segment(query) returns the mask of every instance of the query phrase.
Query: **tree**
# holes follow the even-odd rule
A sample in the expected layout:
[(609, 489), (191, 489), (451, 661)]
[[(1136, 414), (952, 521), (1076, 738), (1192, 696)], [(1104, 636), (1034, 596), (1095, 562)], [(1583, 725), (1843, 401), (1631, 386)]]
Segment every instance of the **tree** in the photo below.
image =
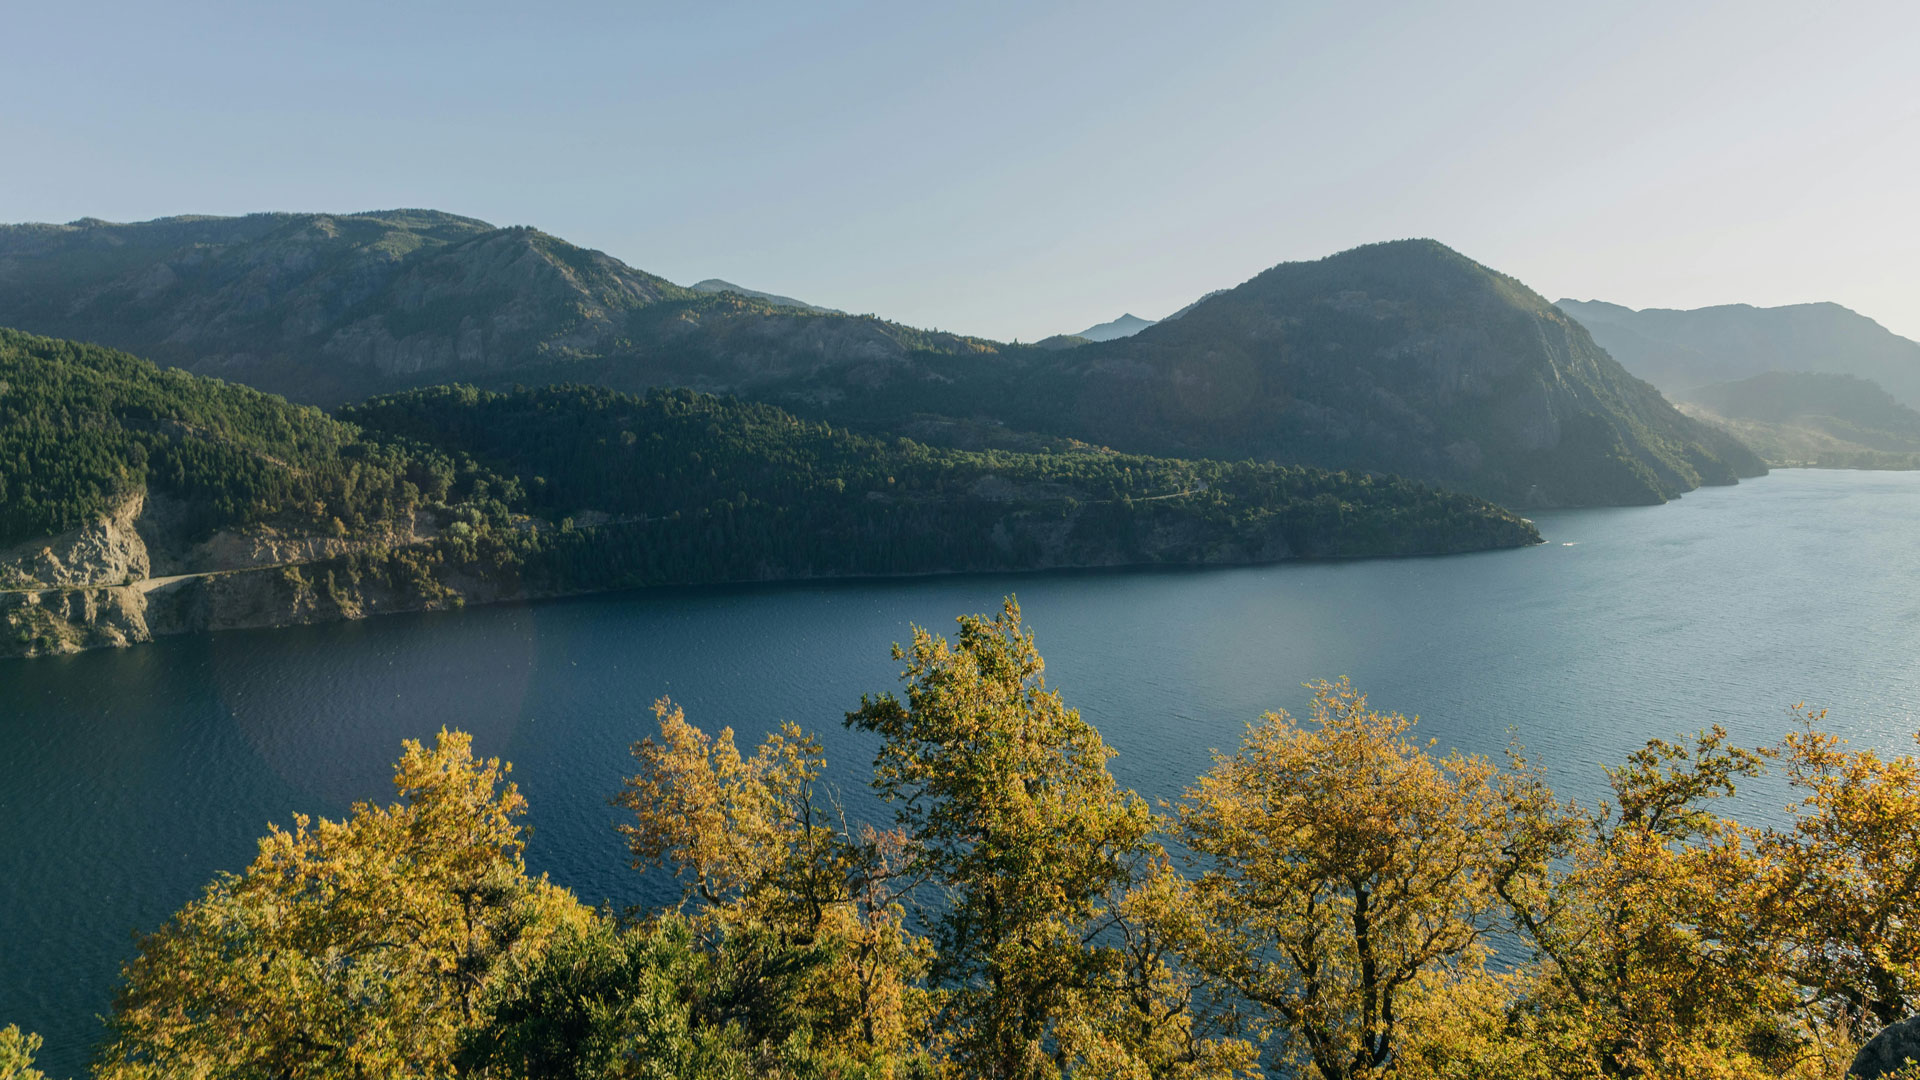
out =
[(1088, 723), (1043, 684), (1043, 661), (1011, 597), (996, 617), (962, 616), (956, 645), (916, 627), (910, 649), (894, 648), (895, 659), (905, 661), (906, 700), (890, 694), (864, 698), (848, 725), (881, 736), (873, 786), (896, 807), (896, 821), (906, 837), (907, 872), (942, 891), (944, 904), (932, 916), (937, 950), (931, 977), (946, 996), (940, 1032), (961, 1075), (1007, 1080), (1061, 1076), (1084, 1064), (1088, 1075), (1121, 1073), (1137, 1055), (1124, 1039), (1128, 1029), (1103, 1026), (1112, 1011), (1119, 955), (1096, 940), (1115, 923), (1118, 901), (1153, 856), (1152, 819), (1144, 800), (1118, 788), (1106, 766), (1113, 753)]
[(512, 966), (488, 997), (486, 1022), (466, 1035), (459, 1060), (468, 1075), (534, 1080), (772, 1080), (791, 1077), (884, 1078), (894, 1074), (896, 1061), (838, 1045), (814, 1022), (804, 985), (821, 966), (818, 953), (832, 943), (805, 946), (757, 929), (728, 932), (708, 946), (684, 915), (669, 912), (640, 926), (618, 927), (606, 919), (558, 933), (549, 949)]
[(649, 738), (632, 748), (640, 767), (614, 801), (635, 814), (622, 828), (637, 868), (668, 865), (685, 883), (684, 903), (696, 907), (693, 925), (703, 933), (714, 956), (740, 955), (743, 944), (762, 939), (790, 964), (801, 963), (780, 1007), (799, 1009), (822, 1043), (873, 1062), (903, 1056), (925, 1024), (926, 996), (914, 986), (926, 965), (927, 943), (906, 930), (904, 910), (894, 892), (901, 838), (866, 827), (855, 834), (840, 814), (822, 805), (816, 787), (825, 763), (817, 742), (789, 723), (770, 735), (750, 758), (740, 755), (730, 728), (713, 738), (687, 722), (682, 711), (663, 699), (654, 705), (660, 741)]
[(0, 1080), (45, 1080), (44, 1073), (33, 1068), (33, 1056), (42, 1046), (42, 1037), (31, 1033), (23, 1033), (18, 1026), (10, 1024), (0, 1030)]
[(1240, 749), (1220, 756), (1179, 806), (1179, 835), (1204, 868), (1192, 886), (1198, 913), (1189, 944), (1195, 962), (1257, 1006), (1287, 1037), (1292, 1058), (1329, 1080), (1379, 1075), (1394, 1064), (1411, 1009), (1441, 975), (1474, 977), (1483, 957), (1483, 940), (1495, 925), (1493, 884), (1509, 822), (1491, 764), (1455, 753), (1438, 760), (1405, 737), (1413, 722), (1369, 709), (1365, 697), (1343, 682), (1318, 684), (1307, 725), (1277, 711), (1251, 726)]
[(442, 1077), (452, 1075), (451, 1056), (459, 1031), (476, 1020), (478, 1004), (503, 963), (538, 950), (557, 927), (582, 924), (591, 915), (566, 892), (526, 875), (521, 853), (523, 800), (498, 760), (475, 760), (467, 734), (442, 731), (433, 750), (408, 740), (393, 779), (402, 803), (382, 807), (361, 803), (344, 822), (298, 816), (292, 831), (273, 828), (245, 873), (221, 877), (142, 944), (126, 972), (96, 1075), (113, 1080), (153, 1077)]
[(1795, 1060), (1806, 1032), (1793, 1024), (1796, 1003), (1781, 977), (1777, 944), (1756, 930), (1765, 896), (1763, 868), (1747, 848), (1747, 830), (1707, 809), (1708, 802), (1733, 796), (1740, 781), (1763, 771), (1767, 753), (1732, 746), (1717, 726), (1686, 744), (1653, 739), (1623, 766), (1607, 770), (1615, 801), (1592, 812), (1550, 807), (1543, 785), (1531, 785), (1516, 803), (1526, 827), (1512, 844), (1498, 888), (1539, 961), (1535, 979), (1521, 1002), (1540, 1051), (1550, 1055), (1557, 1075), (1608, 1077), (1713, 1075), (1723, 1077), (1777, 1075)]
[(1760, 918), (1768, 937), (1787, 950), (1787, 967), (1795, 981), (1814, 1001), (1839, 1006), (1839, 1019), (1855, 1028), (1887, 1025), (1913, 1014), (1920, 991), (1920, 764), (1911, 754), (1884, 758), (1871, 750), (1850, 750), (1844, 740), (1817, 729), (1826, 715), (1795, 707), (1802, 729), (1787, 736), (1781, 748), (1790, 785), (1801, 797), (1792, 809), (1792, 828), (1764, 830), (1756, 843), (1769, 882)]

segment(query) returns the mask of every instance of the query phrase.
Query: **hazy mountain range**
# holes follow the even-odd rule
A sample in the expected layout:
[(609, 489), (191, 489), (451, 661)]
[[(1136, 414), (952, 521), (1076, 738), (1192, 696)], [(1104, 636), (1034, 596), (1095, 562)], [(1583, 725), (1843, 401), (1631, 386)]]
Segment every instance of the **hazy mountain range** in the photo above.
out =
[(0, 325), (112, 345), (157, 360), (328, 406), (406, 387), (461, 381), (488, 386), (583, 381), (629, 390), (669, 384), (760, 397), (802, 414), (940, 441), (1079, 440), (1139, 453), (1260, 460), (1400, 475), (1523, 507), (1648, 502), (1762, 470), (1761, 461), (1719, 430), (1689, 419), (1607, 357), (1581, 326), (1523, 285), (1429, 240), (1374, 245), (1313, 262), (1283, 264), (1128, 337), (1068, 347), (1005, 344), (808, 307), (713, 280), (691, 289), (544, 233), (422, 209), (355, 214), (272, 214), (0, 227)]
[(1837, 373), (1873, 380), (1905, 404), (1920, 408), (1920, 344), (1890, 332), (1872, 319), (1834, 303), (1818, 303), (1766, 308), (1732, 304), (1691, 310), (1655, 309), (1636, 310), (1605, 302), (1562, 299), (1558, 306), (1586, 326), (1597, 342), (1630, 371), (1674, 396), (1705, 385), (1742, 379), (1770, 371)]
[(1653, 388), (1628, 374), (1593, 342), (1586, 330), (1534, 291), (1431, 240), (1376, 244), (1311, 262), (1282, 264), (1171, 319), (1124, 338), (1035, 354), (925, 358), (852, 383), (826, 368), (766, 391), (849, 422), (871, 424), (912, 416), (983, 420), (1005, 429), (1050, 432), (1086, 441), (1176, 456), (1272, 460), (1406, 475), (1515, 506), (1654, 503), (1704, 483), (1726, 483), (1765, 471), (1760, 459), (1724, 432), (1683, 416)]
[(1692, 415), (1728, 429), (1772, 464), (1846, 468), (1909, 469), (1920, 467), (1920, 413), (1898, 402), (1875, 382), (1854, 376), (1828, 373), (1769, 372), (1746, 379), (1690, 390), (1678, 407)]

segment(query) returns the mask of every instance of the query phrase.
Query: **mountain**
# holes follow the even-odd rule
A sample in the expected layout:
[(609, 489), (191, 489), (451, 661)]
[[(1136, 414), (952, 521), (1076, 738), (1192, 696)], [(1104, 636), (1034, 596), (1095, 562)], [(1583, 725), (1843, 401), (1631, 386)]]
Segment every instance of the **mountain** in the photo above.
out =
[(1166, 316), (1166, 320), (1178, 319), (1184, 316), (1206, 301), (1229, 291), (1224, 289), (1217, 289), (1206, 293), (1196, 300)]
[(1920, 343), (1892, 333), (1873, 320), (1837, 304), (1820, 303), (1761, 308), (1740, 304), (1687, 310), (1655, 309), (1635, 310), (1611, 303), (1562, 299), (1558, 306), (1586, 326), (1596, 341), (1629, 370), (1673, 395), (1712, 383), (1739, 380), (1769, 371), (1821, 372), (1851, 375), (1876, 382), (1906, 405), (1920, 409)]
[(458, 380), (498, 385), (576, 380), (633, 388), (667, 384), (735, 390), (821, 365), (887, 365), (919, 351), (970, 353), (996, 348), (992, 343), (916, 330), (882, 320), (779, 305), (741, 292), (691, 290), (527, 227), (500, 228), (472, 219), (425, 209), (353, 214), (260, 214), (237, 218), (177, 217), (129, 225), (97, 221), (0, 227), (0, 326), (111, 345), (201, 374), (216, 375), (313, 403), (332, 404), (408, 387)]
[(1722, 433), (1689, 420), (1614, 364), (1576, 323), (1521, 285), (1427, 240), (1372, 246), (1312, 263), (1284, 264), (1129, 337), (1070, 348), (1072, 337), (1019, 346), (905, 327), (885, 320), (783, 306), (735, 291), (697, 292), (537, 231), (421, 209), (345, 215), (285, 214), (0, 227), (0, 324), (101, 343), (324, 406), (454, 380), (495, 388), (577, 381), (630, 390), (672, 385), (758, 397), (814, 417), (853, 421), (871, 430), (984, 430), (983, 421), (1014, 432), (1084, 440), (1138, 453), (1262, 460), (1389, 473), (1526, 506), (1648, 502), (1761, 469), (1760, 461)]
[[(1156, 324), (1155, 320), (1143, 319), (1128, 313), (1110, 321), (1095, 325), (1075, 335), (1059, 335), (1044, 340), (1051, 341), (1070, 340), (1075, 337), (1093, 341), (1106, 341), (1129, 336)], [(1205, 301), (1227, 290), (1214, 290), (1205, 294), (1197, 300), (1168, 315), (1166, 319), (1171, 320), (1180, 318)]]
[(1748, 379), (1706, 386), (1689, 392), (1679, 408), (1730, 431), (1773, 464), (1841, 468), (1920, 469), (1920, 413), (1900, 403), (1872, 381), (1842, 374), (1769, 372)]
[(1374, 244), (1313, 262), (1283, 264), (1131, 337), (1057, 351), (953, 361), (927, 356), (885, 381), (851, 387), (828, 371), (765, 391), (854, 423), (940, 416), (1068, 436), (1139, 453), (1277, 461), (1402, 475), (1514, 506), (1553, 506), (1657, 503), (1703, 483), (1724, 484), (1765, 471), (1762, 461), (1726, 433), (1682, 415), (1653, 388), (1624, 372), (1577, 322), (1525, 286), (1431, 240)]
[(717, 293), (730, 292), (753, 299), (765, 301), (776, 306), (794, 308), (824, 314), (846, 314), (840, 310), (816, 306), (793, 298), (746, 288), (718, 278), (709, 278), (688, 286), (692, 291), (700, 293)]
[(1095, 325), (1074, 335), (1094, 342), (1105, 341), (1130, 336), (1154, 324), (1153, 320), (1142, 319), (1129, 313), (1108, 322)]
[(1423, 554), (1528, 545), (1540, 539), (1530, 524), (1489, 503), (1411, 483), (1252, 463), (1187, 462), (1049, 445), (1039, 453), (969, 453), (802, 420), (776, 407), (672, 389), (639, 396), (580, 384), (498, 393), (454, 385), (380, 397), (335, 417), (244, 386), (163, 368), (112, 349), (0, 330), (0, 655), (34, 655), (140, 642), (165, 633), (272, 626), (635, 586), (1059, 567), (1266, 562), (1305, 557)]

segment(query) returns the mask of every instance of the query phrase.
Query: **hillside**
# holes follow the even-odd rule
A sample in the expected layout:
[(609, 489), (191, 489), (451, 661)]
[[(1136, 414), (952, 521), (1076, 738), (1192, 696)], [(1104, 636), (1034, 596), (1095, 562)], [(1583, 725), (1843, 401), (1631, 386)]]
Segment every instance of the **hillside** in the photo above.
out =
[(1765, 471), (1761, 461), (1735, 440), (1676, 411), (1655, 389), (1625, 373), (1578, 324), (1524, 285), (1428, 240), (1367, 246), (1314, 262), (1283, 264), (1130, 337), (1067, 350), (957, 364), (934, 358), (886, 383), (850, 386), (825, 372), (779, 389), (791, 400), (829, 415), (876, 424), (906, 416), (986, 418), (1012, 428), (1060, 434), (1143, 453), (1279, 461), (1398, 474), (1512, 505), (1549, 506), (1653, 503), (1706, 483), (1724, 484)]
[(889, 574), (1153, 564), (1251, 563), (1304, 557), (1421, 554), (1519, 546), (1539, 541), (1531, 524), (1480, 501), (1404, 482), (1272, 466), (1158, 460), (1063, 447), (1035, 453), (969, 452), (857, 435), (778, 410), (677, 389), (639, 396), (570, 385), (500, 394), (453, 386), (382, 398), (335, 417), (244, 387), (160, 367), (109, 349), (0, 330), (0, 655), (130, 644), (169, 632), (272, 626), (622, 587)]
[(1586, 326), (1599, 344), (1630, 371), (1675, 396), (1708, 384), (1738, 380), (1770, 371), (1846, 374), (1874, 381), (1907, 406), (1920, 409), (1920, 343), (1892, 333), (1873, 320), (1837, 304), (1820, 303), (1761, 308), (1744, 305), (1728, 305), (1689, 310), (1655, 309), (1635, 310), (1608, 302), (1561, 300), (1558, 306)]
[(1920, 469), (1920, 413), (1901, 404), (1875, 383), (1852, 376), (1836, 374), (1771, 372), (1748, 379), (1711, 385), (1689, 392), (1679, 406), (1693, 415), (1728, 429), (1772, 464), (1839, 468)]
[(424, 209), (355, 214), (261, 214), (238, 218), (176, 217), (129, 225), (86, 219), (66, 225), (0, 226), (0, 326), (110, 345), (199, 373), (235, 380), (306, 402), (331, 405), (401, 388), (458, 380), (497, 384), (584, 380), (637, 389), (666, 383), (735, 390), (828, 364), (855, 366), (896, 362), (918, 350), (972, 354), (993, 345), (741, 293), (688, 289), (528, 227), (500, 228), (472, 219)]
[(1073, 566), (1263, 562), (1290, 558), (1429, 553), (1524, 545), (1538, 539), (1530, 525), (1482, 501), (1406, 482), (1279, 466), (1161, 459), (1063, 447), (1032, 453), (941, 449), (903, 438), (874, 438), (797, 417), (776, 407), (674, 390), (638, 396), (586, 385), (497, 393), (466, 387), (439, 387), (373, 400), (342, 415), (387, 438), (422, 440), (522, 482), (531, 512), (547, 520), (606, 521), (632, 530), (648, 561), (683, 547), (694, 570), (666, 570), (665, 580), (736, 580)]

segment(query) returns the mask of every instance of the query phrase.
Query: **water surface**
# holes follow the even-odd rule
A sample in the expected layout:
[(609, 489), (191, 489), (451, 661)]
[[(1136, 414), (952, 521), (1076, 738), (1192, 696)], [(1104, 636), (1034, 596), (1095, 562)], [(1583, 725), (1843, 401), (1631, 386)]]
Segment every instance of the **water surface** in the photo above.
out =
[(980, 576), (815, 585), (655, 591), (308, 628), (176, 638), (129, 650), (0, 664), (0, 1018), (46, 1035), (49, 1074), (79, 1074), (136, 930), (153, 929), (218, 871), (242, 868), (267, 824), (301, 811), (339, 816), (356, 798), (390, 799), (390, 765), (403, 738), (429, 739), (443, 724), (473, 731), (479, 751), (508, 758), (531, 804), (529, 862), (592, 902), (645, 903), (669, 887), (628, 870), (609, 805), (656, 696), (673, 695), (698, 725), (734, 727), (746, 742), (788, 719), (820, 732), (856, 811), (873, 743), (839, 726), (863, 694), (895, 686), (889, 647), (917, 623), (940, 630), (1016, 591), (1057, 684), (1120, 752), (1113, 766), (1124, 783), (1169, 798), (1265, 709), (1304, 707), (1306, 681), (1349, 674), (1379, 706), (1422, 715), (1421, 730), (1447, 745), (1493, 753), (1515, 735), (1550, 766), (1562, 791), (1592, 798), (1607, 764), (1648, 738), (1723, 724), (1749, 743), (1777, 738), (1797, 700), (1830, 707), (1831, 725), (1868, 744), (1905, 749), (1920, 701), (1920, 474), (1789, 471), (1656, 507), (1538, 514), (1547, 546), (1466, 556), (1217, 570)]

